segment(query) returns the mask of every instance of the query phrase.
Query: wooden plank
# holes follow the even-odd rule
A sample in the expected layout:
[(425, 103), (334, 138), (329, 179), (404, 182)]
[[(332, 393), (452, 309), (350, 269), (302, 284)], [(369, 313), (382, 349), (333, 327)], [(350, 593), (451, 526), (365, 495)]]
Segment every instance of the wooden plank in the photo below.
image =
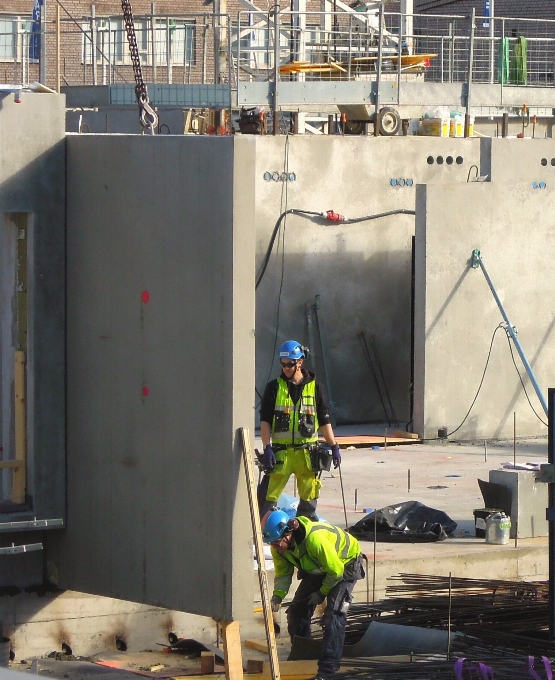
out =
[(273, 680), (280, 680), (280, 671), (275, 636), (274, 623), (272, 615), (267, 573), (265, 563), (264, 549), (262, 539), (262, 532), (258, 506), (257, 493), (254, 471), (254, 459), (249, 430), (245, 428), (240, 428), (242, 441), (243, 459), (246, 477), (248, 498), (250, 509), (257, 566), (265, 626), (266, 637), (270, 659), (271, 672)]
[(26, 437), (26, 406), (25, 383), (25, 353), (22, 351), (14, 351), (14, 387), (15, 411), (14, 415), (15, 419), (15, 459), (20, 464), (16, 467), (14, 467), (12, 485), (12, 500), (14, 503), (21, 504), (25, 502), (26, 476), (25, 472), (26, 450), (27, 446)]
[(261, 673), (263, 669), (263, 660), (247, 659), (247, 674)]
[(15, 460), (11, 460), (7, 461), (0, 461), (0, 469), (3, 468), (18, 468), (24, 465), (24, 462)]
[(224, 651), (225, 653), (225, 672), (226, 680), (243, 680), (243, 670), (240, 635), (240, 625), (239, 621), (226, 622), (221, 621)]
[(396, 431), (392, 433), (392, 437), (396, 438), (407, 439), (420, 439), (420, 436), (416, 433), (409, 432), (403, 431)]
[(269, 649), (266, 641), (258, 640), (244, 640), (245, 647), (264, 653), (268, 653)]
[[(317, 674), (318, 670), (318, 660), (301, 660), (299, 661), (280, 661), (280, 672), (282, 676), (303, 675), (313, 676)], [(262, 675), (270, 675), (270, 663), (265, 661), (263, 664)]]
[(215, 667), (215, 654), (212, 652), (201, 652), (201, 662), (200, 666), (202, 674), (209, 674), (214, 673)]

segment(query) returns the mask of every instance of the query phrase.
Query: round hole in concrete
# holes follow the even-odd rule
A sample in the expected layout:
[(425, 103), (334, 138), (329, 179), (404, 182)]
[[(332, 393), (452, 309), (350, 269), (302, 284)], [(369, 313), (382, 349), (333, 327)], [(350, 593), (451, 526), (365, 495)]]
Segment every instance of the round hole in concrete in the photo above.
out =
[(427, 162), (430, 166), (431, 165), (434, 163), (434, 157), (432, 156), (428, 156), (427, 158)]
[(122, 639), (120, 638), (116, 638), (115, 641), (116, 647), (118, 651), (127, 651), (127, 646), (126, 642)]
[(452, 156), (448, 156), (446, 159), (446, 163), (449, 165), (452, 165), (454, 161), (453, 157)]
[(535, 180), (533, 183), (532, 181), (532, 187), (533, 189), (537, 189), (538, 188), (538, 184)]
[(62, 653), (65, 655), (72, 655), (72, 649), (68, 644), (64, 642), (61, 646)]
[(179, 638), (178, 637), (174, 632), (169, 632), (168, 635), (168, 640), (171, 645), (175, 645), (178, 641)]
[(413, 185), (413, 179), (410, 178), (406, 180), (406, 185), (410, 187), (414, 186)]
[(463, 164), (464, 160), (462, 156), (457, 156), (456, 161), (457, 164), (459, 165)]
[(542, 158), (541, 161), (541, 165), (543, 166), (547, 166), (548, 163), (547, 158)]
[(405, 179), (400, 179), (398, 180), (397, 181), (399, 186), (405, 186)]
[(397, 179), (393, 178), (391, 179), (390, 180), (390, 185), (392, 186), (396, 186), (397, 184)]
[(263, 176), (263, 179), (266, 181), (270, 181), (272, 178), (272, 176), (270, 172), (265, 172)]
[(554, 166), (555, 166), (555, 158), (552, 158), (551, 161), (551, 165)]
[(539, 188), (541, 189), (545, 189), (546, 187), (546, 183), (542, 181), (542, 182), (539, 183)]
[(442, 165), (444, 161), (443, 157), (442, 156), (438, 156), (436, 160), (436, 161), (438, 165)]

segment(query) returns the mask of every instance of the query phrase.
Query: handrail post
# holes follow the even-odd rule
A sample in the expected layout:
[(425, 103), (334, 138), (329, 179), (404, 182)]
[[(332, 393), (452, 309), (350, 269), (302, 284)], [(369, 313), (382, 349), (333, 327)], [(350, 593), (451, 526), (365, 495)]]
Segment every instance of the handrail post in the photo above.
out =
[(465, 138), (469, 137), (470, 125), (471, 86), (472, 88), (473, 70), (474, 47), (475, 31), (475, 24), (476, 10), (473, 6), (471, 14), (470, 36), (469, 55), (467, 77), (466, 109), (464, 132)]
[(380, 87), (382, 67), (382, 54), (383, 32), (384, 4), (380, 4), (379, 11), (379, 25), (378, 38), (377, 73), (376, 81), (375, 104), (374, 129), (374, 135), (375, 137), (379, 136), (379, 118), (380, 96)]
[(548, 408), (547, 403), (537, 381), (530, 365), (519, 342), (514, 328), (510, 321), (492, 282), (484, 263), (479, 250), (474, 250), (471, 257), (472, 263), (472, 267), (476, 269), (480, 267), (484, 275), (500, 311), (507, 326), (507, 331), (513, 341), (516, 348), (525, 368), (529, 378), (536, 392), (538, 398), (543, 408), (546, 415), (548, 415)]
[(280, 9), (279, 0), (276, 0), (274, 4), (274, 88), (272, 101), (273, 117), (273, 135), (279, 135), (279, 121), (278, 98), (278, 84), (279, 78), (280, 56)]

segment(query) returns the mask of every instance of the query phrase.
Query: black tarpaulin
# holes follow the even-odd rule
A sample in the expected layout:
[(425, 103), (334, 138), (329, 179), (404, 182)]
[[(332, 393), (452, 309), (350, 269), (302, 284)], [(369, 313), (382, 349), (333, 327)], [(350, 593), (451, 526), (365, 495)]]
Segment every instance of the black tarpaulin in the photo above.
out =
[(408, 501), (388, 506), (368, 514), (354, 525), (349, 528), (349, 533), (359, 539), (367, 541), (374, 541), (374, 523), (376, 523), (376, 540), (388, 542), (430, 542), (444, 540), (455, 531), (457, 525), (445, 512), (428, 507), (417, 501)]

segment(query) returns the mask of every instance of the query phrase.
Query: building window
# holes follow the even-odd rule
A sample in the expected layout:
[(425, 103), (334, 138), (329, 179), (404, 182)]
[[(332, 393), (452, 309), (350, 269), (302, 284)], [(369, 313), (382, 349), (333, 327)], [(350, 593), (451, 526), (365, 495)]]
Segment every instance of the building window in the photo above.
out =
[[(151, 22), (147, 19), (134, 19), (135, 31), (140, 60), (143, 65), (152, 65), (154, 51), (157, 65), (167, 65), (168, 57), (173, 65), (187, 64), (195, 64), (195, 22), (190, 20), (154, 18), (154, 50), (153, 47)], [(105, 19), (97, 18), (95, 22), (96, 26), (97, 64), (106, 59), (113, 64), (131, 64), (131, 58), (123, 19)], [(92, 64), (92, 36), (90, 19), (82, 22), (83, 34), (82, 43), (83, 63)]]
[(31, 37), (33, 24), (32, 20), (16, 16), (8, 16), (4, 15), (0, 17), (0, 62), (21, 62), (23, 59), (28, 62), (35, 62), (37, 59), (31, 58), (30, 49)]

